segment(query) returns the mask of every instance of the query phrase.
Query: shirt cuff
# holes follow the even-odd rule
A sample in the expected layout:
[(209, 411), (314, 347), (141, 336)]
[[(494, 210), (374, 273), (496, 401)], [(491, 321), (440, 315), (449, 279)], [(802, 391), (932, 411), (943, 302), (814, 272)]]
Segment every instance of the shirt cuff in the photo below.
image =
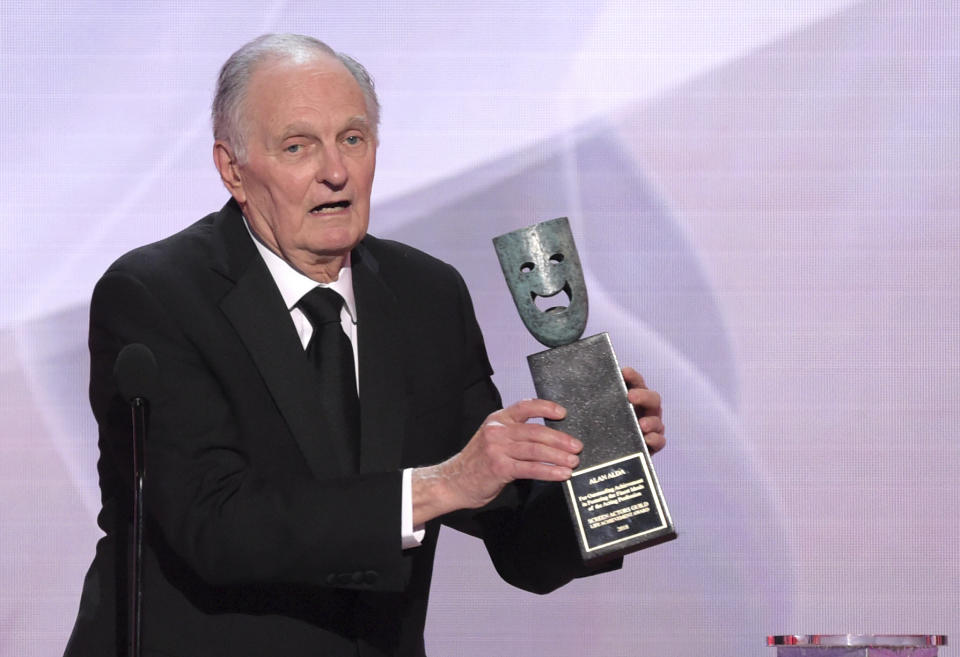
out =
[(425, 528), (423, 524), (413, 528), (412, 475), (412, 468), (403, 469), (402, 479), (401, 522), (401, 533), (402, 549), (407, 549), (421, 546), (425, 533)]

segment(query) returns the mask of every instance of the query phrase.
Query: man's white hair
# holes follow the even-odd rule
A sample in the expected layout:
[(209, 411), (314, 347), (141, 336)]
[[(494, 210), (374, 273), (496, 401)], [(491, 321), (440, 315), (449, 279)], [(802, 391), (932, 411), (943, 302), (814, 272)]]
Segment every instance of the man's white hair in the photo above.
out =
[(247, 43), (230, 56), (221, 69), (212, 106), (212, 119), (214, 138), (226, 142), (231, 148), (238, 161), (242, 163), (246, 160), (246, 150), (244, 118), (243, 114), (247, 91), (252, 74), (259, 65), (269, 60), (288, 61), (295, 64), (307, 63), (322, 57), (334, 57), (344, 65), (358, 83), (364, 95), (368, 117), (376, 139), (379, 122), (380, 107), (371, 76), (361, 64), (347, 55), (337, 52), (323, 42), (312, 37), (294, 34), (265, 34)]

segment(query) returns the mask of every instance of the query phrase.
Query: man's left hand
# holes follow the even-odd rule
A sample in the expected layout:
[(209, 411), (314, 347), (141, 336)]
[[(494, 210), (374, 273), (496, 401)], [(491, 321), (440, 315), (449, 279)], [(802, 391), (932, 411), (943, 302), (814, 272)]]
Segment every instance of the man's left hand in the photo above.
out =
[(655, 391), (648, 389), (642, 376), (634, 368), (626, 367), (621, 370), (628, 389), (628, 399), (634, 407), (637, 415), (639, 424), (650, 453), (656, 453), (666, 445), (665, 432), (665, 426), (662, 419), (661, 396)]

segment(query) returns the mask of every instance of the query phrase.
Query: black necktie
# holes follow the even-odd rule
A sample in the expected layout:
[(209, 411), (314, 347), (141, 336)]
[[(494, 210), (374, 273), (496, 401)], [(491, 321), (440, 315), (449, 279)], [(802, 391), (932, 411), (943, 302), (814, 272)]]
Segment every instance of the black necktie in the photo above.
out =
[(344, 298), (330, 288), (317, 287), (302, 297), (297, 305), (310, 321), (313, 327), (313, 333), (305, 352), (315, 365), (322, 393), (321, 402), (331, 425), (330, 429), (334, 432), (349, 438), (354, 446), (359, 450), (359, 404), (356, 391), (353, 351), (350, 341), (342, 329), (340, 316)]

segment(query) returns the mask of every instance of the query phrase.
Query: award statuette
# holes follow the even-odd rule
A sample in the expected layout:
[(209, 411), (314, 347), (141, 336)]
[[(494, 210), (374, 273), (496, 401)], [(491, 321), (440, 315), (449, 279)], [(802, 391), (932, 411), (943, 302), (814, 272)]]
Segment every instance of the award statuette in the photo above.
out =
[(665, 502), (612, 346), (606, 332), (579, 340), (586, 326), (588, 303), (583, 272), (567, 218), (558, 218), (496, 237), (493, 244), (523, 323), (538, 341), (551, 348), (527, 357), (538, 397), (559, 403), (568, 410), (565, 419), (545, 424), (580, 439), (584, 445), (578, 468), (564, 485), (565, 495), (584, 561), (613, 557), (676, 537), (675, 529)]

